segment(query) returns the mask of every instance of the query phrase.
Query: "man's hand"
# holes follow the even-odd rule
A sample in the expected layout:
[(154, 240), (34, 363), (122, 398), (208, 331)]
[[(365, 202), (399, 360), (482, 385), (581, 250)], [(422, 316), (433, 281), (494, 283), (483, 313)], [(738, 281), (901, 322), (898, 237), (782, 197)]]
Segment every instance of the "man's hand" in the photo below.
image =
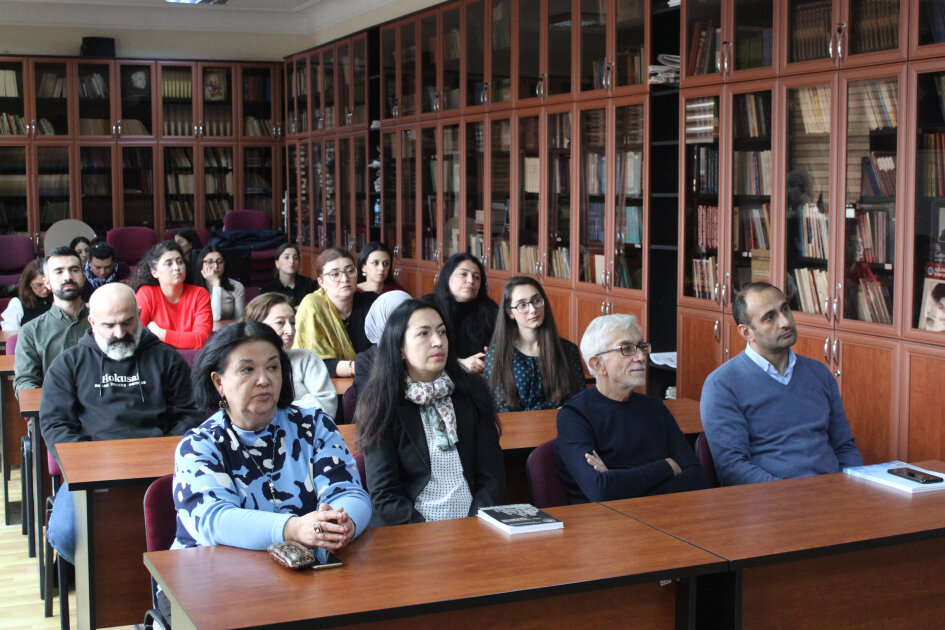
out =
[(594, 470), (600, 473), (606, 472), (608, 469), (607, 467), (597, 453), (595, 449), (590, 452), (585, 454), (585, 458), (588, 464), (594, 468)]

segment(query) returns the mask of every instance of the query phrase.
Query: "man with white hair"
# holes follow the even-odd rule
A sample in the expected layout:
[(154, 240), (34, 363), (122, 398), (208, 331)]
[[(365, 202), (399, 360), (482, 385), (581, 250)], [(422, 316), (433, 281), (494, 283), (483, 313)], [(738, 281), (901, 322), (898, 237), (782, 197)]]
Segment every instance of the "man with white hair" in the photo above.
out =
[[(92, 329), (74, 346), (64, 351), (50, 366), (43, 387), (39, 419), (44, 440), (51, 452), (59, 443), (181, 435), (201, 422), (203, 416), (196, 410), (188, 365), (175, 349), (162, 343), (140, 323), (134, 292), (123, 283), (111, 283), (101, 287), (91, 296), (88, 319)], [(57, 494), (47, 534), (51, 545), (69, 562), (73, 562), (75, 543), (71, 493), (62, 489)]]
[(635, 316), (624, 314), (613, 314), (595, 318), (586, 330), (580, 344), (581, 352), (591, 374), (596, 377), (596, 385), (574, 396), (559, 411), (557, 417), (558, 433), (553, 452), (561, 480), (573, 503), (612, 500), (706, 488), (706, 481), (698, 461), (673, 417), (660, 400), (634, 391), (644, 385), (649, 344), (645, 342)]

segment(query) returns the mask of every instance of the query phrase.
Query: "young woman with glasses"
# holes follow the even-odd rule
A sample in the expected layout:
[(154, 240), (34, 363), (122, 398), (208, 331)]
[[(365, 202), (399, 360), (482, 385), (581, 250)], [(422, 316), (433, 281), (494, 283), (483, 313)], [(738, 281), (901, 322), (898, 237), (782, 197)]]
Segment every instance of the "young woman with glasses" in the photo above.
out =
[(51, 292), (45, 281), (40, 260), (32, 260), (24, 268), (17, 288), (17, 297), (12, 298), (2, 314), (2, 330), (14, 331), (49, 310), (53, 302)]
[(485, 357), (485, 375), (498, 411), (513, 411), (543, 409), (559, 407), (569, 398), (584, 389), (584, 374), (579, 351), (576, 345), (559, 337), (546, 294), (538, 282), (530, 278), (519, 276), (509, 280), (503, 294), (493, 336)]
[(370, 306), (378, 296), (375, 292), (360, 292), (356, 290), (357, 270), (353, 257), (349, 252), (334, 247), (323, 251), (316, 261), (317, 281), (320, 288), (303, 299), (296, 314), (297, 332), (294, 348), (306, 348), (319, 355), (324, 361), (331, 375), (335, 377), (352, 377), (355, 372), (355, 355), (371, 346), (364, 329), (365, 321)]
[(240, 282), (227, 276), (225, 268), (225, 260), (222, 250), (214, 245), (209, 245), (200, 252), (198, 267), (203, 286), (211, 295), (211, 305), (214, 321), (238, 319), (243, 318), (245, 307), (245, 288)]

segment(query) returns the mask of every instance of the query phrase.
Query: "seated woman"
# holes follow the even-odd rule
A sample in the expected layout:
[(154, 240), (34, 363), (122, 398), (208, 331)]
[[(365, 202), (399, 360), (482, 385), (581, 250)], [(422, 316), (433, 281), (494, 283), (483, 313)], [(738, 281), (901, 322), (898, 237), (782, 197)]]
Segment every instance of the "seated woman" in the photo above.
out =
[(355, 285), (357, 271), (351, 254), (342, 249), (330, 248), (323, 251), (316, 260), (317, 278), (320, 288), (303, 299), (297, 311), (297, 335), (294, 347), (312, 350), (324, 360), (332, 377), (350, 377), (355, 375), (355, 354), (367, 349), (371, 344), (365, 335), (364, 326), (366, 315), (371, 305), (378, 296), (372, 292), (357, 292)]
[(412, 298), (407, 292), (396, 290), (385, 293), (377, 298), (371, 306), (366, 317), (365, 326), (365, 334), (372, 345), (367, 349), (357, 354), (355, 361), (355, 373), (352, 386), (356, 399), (368, 381), (376, 350), (390, 315), (399, 305)]
[(53, 302), (52, 296), (49, 288), (46, 284), (40, 260), (32, 260), (23, 268), (17, 289), (17, 297), (12, 298), (2, 314), (2, 331), (16, 331), (28, 322), (49, 310)]
[(451, 333), (454, 349), (461, 365), (468, 371), (478, 374), (484, 373), (484, 352), (492, 337), (499, 306), (488, 296), (485, 271), (480, 261), (469, 253), (457, 253), (450, 257), (443, 266), (433, 293), (423, 298), (438, 306)]
[(295, 324), (295, 311), (291, 304), (291, 299), (280, 293), (265, 293), (255, 298), (247, 305), (245, 317), (246, 321), (257, 321), (270, 326), (282, 340), (282, 347), (289, 357), (295, 398), (292, 404), (302, 409), (317, 407), (334, 418), (337, 410), (338, 396), (327, 369), (321, 358), (309, 350), (292, 348), (296, 333)]
[(311, 548), (340, 549), (365, 530), (371, 517), (370, 501), (361, 484), (357, 466), (331, 418), (318, 409), (300, 409), (290, 405), (293, 395), (289, 364), (280, 339), (271, 328), (258, 322), (248, 321), (232, 324), (215, 334), (196, 359), (192, 377), (199, 407), (220, 409), (181, 439), (175, 455), (174, 498), (177, 511), (177, 535), (171, 549), (220, 544), (258, 550), (277, 542), (295, 541)]
[(558, 336), (553, 314), (544, 291), (540, 284), (532, 278), (519, 276), (509, 280), (503, 293), (498, 319), (492, 339), (485, 357), (485, 378), (489, 385), (498, 411), (515, 411), (556, 408), (563, 404), (567, 399), (584, 389), (585, 382), (580, 353), (576, 345)]
[(706, 487), (706, 481), (699, 462), (672, 415), (659, 399), (632, 391), (644, 385), (649, 344), (645, 342), (635, 316), (626, 314), (600, 316), (590, 323), (581, 340), (581, 352), (591, 374), (596, 377), (596, 385), (581, 392), (567, 401), (557, 414), (557, 437), (554, 443), (553, 454), (562, 485), (569, 495), (572, 503), (597, 502), (701, 489)]
[(206, 343), (212, 331), (212, 314), (209, 295), (205, 289), (186, 283), (186, 268), (179, 245), (173, 241), (164, 241), (153, 246), (137, 265), (135, 278), (131, 285), (136, 291), (136, 297), (140, 310), (140, 321), (162, 341), (179, 349), (200, 349)]
[(73, 238), (69, 245), (69, 248), (76, 252), (80, 260), (80, 266), (84, 268), (89, 259), (91, 245), (91, 241), (87, 238), (83, 236), (78, 236)]
[(356, 415), (359, 447), (364, 452), (367, 482), (374, 511), (372, 524), (377, 526), (466, 517), (475, 514), (479, 507), (502, 504), (505, 491), (504, 459), (499, 442), (500, 427), (483, 380), (468, 373), (460, 367), (450, 347), (447, 327), (436, 307), (418, 300), (410, 300), (400, 305), (390, 316), (379, 344), (370, 378), (359, 400)]
[(180, 245), (183, 259), (188, 268), (187, 277), (189, 283), (199, 285), (200, 271), (199, 261), (197, 259), (203, 246), (198, 233), (192, 228), (186, 227), (177, 231), (174, 235), (174, 241)]
[(209, 245), (200, 252), (198, 262), (201, 278), (201, 285), (210, 293), (213, 321), (229, 320), (242, 318), (245, 310), (245, 288), (240, 282), (227, 276), (225, 269), (225, 260), (222, 250), (214, 245)]
[(311, 278), (297, 273), (300, 261), (300, 255), (297, 246), (291, 243), (285, 243), (276, 249), (275, 266), (276, 270), (274, 279), (261, 288), (262, 293), (276, 292), (281, 293), (291, 298), (293, 307), (298, 307), (304, 297), (316, 290), (317, 286)]
[(358, 289), (362, 291), (372, 291), (379, 294), (395, 290), (404, 291), (403, 287), (394, 279), (393, 258), (391, 253), (387, 246), (379, 242), (370, 242), (364, 246), (359, 255), (357, 263), (358, 275)]

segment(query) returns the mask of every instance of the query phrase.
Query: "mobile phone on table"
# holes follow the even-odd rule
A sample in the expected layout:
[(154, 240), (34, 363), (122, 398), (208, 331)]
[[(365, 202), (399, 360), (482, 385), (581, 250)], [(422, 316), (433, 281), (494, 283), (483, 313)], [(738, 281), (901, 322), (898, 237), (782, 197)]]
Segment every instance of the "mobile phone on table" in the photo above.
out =
[(887, 471), (889, 474), (907, 479), (918, 483), (925, 484), (938, 483), (943, 481), (943, 478), (910, 468), (892, 468)]
[(343, 565), (343, 563), (340, 558), (330, 551), (326, 551), (326, 558), (324, 563), (318, 553), (316, 556), (319, 560), (309, 568), (316, 570), (339, 567)]

